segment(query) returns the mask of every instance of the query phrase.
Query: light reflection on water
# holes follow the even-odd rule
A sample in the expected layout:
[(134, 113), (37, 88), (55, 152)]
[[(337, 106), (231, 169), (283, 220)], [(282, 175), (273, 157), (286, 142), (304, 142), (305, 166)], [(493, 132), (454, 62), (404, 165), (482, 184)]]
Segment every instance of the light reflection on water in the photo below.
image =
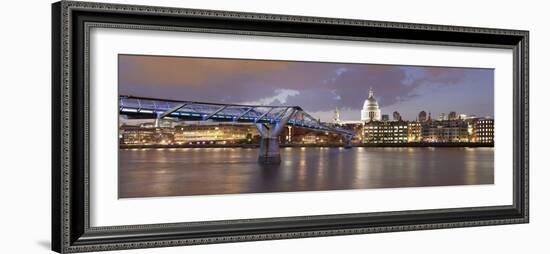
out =
[(171, 196), (215, 194), (278, 192), (380, 188), (488, 184), (493, 184), (494, 148), (364, 148), (351, 149), (329, 148), (281, 148), (282, 163), (278, 165), (262, 165), (257, 163), (258, 149), (232, 148), (130, 149), (119, 151), (119, 198), (138, 197)]

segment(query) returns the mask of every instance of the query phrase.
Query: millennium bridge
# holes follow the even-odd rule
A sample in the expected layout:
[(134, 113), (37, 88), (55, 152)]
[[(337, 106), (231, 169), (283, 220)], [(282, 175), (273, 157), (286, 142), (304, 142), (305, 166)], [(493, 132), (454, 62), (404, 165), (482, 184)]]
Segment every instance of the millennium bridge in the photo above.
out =
[(121, 95), (119, 98), (119, 114), (134, 119), (151, 119), (157, 127), (162, 118), (169, 118), (181, 120), (232, 122), (249, 123), (255, 125), (261, 137), (258, 162), (265, 164), (277, 164), (281, 162), (279, 145), (277, 138), (285, 126), (292, 126), (299, 127), (321, 132), (326, 132), (338, 134), (343, 136), (345, 141), (345, 146), (349, 149), (351, 140), (355, 134), (353, 131), (324, 123), (321, 122), (310, 115), (298, 106), (282, 106), (248, 105), (171, 100), (129, 96)]

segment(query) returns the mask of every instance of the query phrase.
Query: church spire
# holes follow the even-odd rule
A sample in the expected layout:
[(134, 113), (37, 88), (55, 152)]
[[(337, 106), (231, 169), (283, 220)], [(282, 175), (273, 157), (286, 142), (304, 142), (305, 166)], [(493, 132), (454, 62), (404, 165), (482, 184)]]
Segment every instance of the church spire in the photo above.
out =
[(373, 97), (373, 92), (372, 85), (369, 89), (369, 98), (372, 97)]
[(339, 123), (341, 122), (340, 117), (340, 112), (337, 106), (334, 112), (334, 116), (333, 121), (335, 123)]

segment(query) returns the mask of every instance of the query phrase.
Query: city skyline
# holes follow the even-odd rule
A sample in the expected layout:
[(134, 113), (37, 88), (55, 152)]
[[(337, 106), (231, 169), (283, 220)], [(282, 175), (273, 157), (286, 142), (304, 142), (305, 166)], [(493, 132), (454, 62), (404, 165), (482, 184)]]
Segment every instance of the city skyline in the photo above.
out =
[(442, 113), (447, 114), (452, 111), (470, 115), (493, 117), (494, 100), (493, 69), (485, 69), (386, 65), (255, 60), (201, 58), (157, 56), (119, 55), (119, 94), (164, 98), (168, 99), (262, 105), (297, 105), (323, 121), (330, 122), (334, 115), (334, 109), (339, 108), (341, 120), (359, 120), (364, 101), (368, 96), (369, 89), (373, 89), (382, 114), (390, 115), (397, 110), (405, 120), (414, 120), (420, 111), (431, 112), (434, 120)]
[[(355, 189), (494, 184), (494, 119), (484, 117), (493, 115), (493, 69), (483, 69), (311, 62), (119, 55), (118, 198), (132, 198), (253, 193), (344, 190)], [(450, 114), (444, 121), (432, 121), (427, 117), (431, 111), (431, 120), (438, 120), (440, 113)], [(476, 115), (480, 117), (463, 117), (459, 114)], [(415, 121), (421, 110), (426, 112)]]

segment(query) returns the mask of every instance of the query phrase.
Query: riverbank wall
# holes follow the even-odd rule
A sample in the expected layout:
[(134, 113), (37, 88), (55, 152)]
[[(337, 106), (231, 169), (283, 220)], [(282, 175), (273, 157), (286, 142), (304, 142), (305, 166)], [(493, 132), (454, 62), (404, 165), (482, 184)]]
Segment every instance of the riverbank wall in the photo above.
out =
[[(138, 144), (140, 145), (119, 144), (119, 149), (147, 148), (259, 148), (259, 144), (204, 144), (200, 145), (194, 144), (172, 144), (162, 145), (158, 144), (148, 145)], [(371, 143), (367, 144), (352, 144), (351, 147), (451, 147), (494, 147), (494, 144), (490, 143), (411, 143), (389, 144), (378, 144)], [(280, 144), (280, 147), (344, 147), (344, 144)]]

